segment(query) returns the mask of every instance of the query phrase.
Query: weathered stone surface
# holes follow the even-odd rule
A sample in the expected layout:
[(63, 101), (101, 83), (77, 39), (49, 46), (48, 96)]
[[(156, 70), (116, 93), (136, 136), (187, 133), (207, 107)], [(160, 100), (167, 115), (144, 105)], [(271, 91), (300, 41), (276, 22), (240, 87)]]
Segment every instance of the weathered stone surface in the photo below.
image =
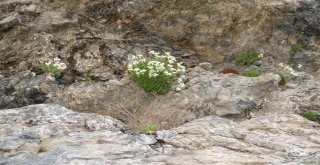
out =
[(164, 96), (164, 103), (183, 108), (187, 108), (196, 114), (196, 116), (216, 115), (223, 116), (240, 116), (245, 117), (246, 113), (255, 109), (258, 109), (263, 103), (266, 95), (272, 91), (276, 91), (279, 92), (278, 81), (279, 83), (279, 77), (272, 73), (263, 75), (256, 78), (252, 78), (236, 75), (230, 75), (222, 74), (206, 71), (201, 68), (195, 68), (188, 73), (187, 76), (189, 80), (186, 84), (187, 88), (178, 93), (174, 92)]
[(55, 91), (56, 86), (54, 83), (55, 80), (54, 77), (48, 74), (37, 76), (36, 77), (34, 72), (26, 71), (25, 72), (21, 72), (13, 76), (9, 77), (5, 77), (0, 79), (0, 109), (12, 108), (16, 108), (28, 105), (34, 104), (38, 104), (46, 102), (47, 98), (48, 98), (47, 93), (52, 90)]
[(320, 85), (319, 80), (314, 79), (314, 77), (309, 74), (305, 73), (301, 73), (296, 83), (289, 83), (286, 90), (279, 92), (274, 91), (269, 93), (266, 97), (266, 101), (261, 110), (261, 112), (269, 115), (272, 114), (279, 114), (291, 112), (295, 112), (302, 113), (306, 111), (312, 111), (317, 112), (320, 116)]
[[(234, 56), (241, 52), (253, 50), (260, 52), (279, 61), (289, 61), (294, 64), (299, 63), (310, 66), (303, 69), (313, 72), (320, 68), (319, 63), (311, 62), (320, 58), (318, 49), (312, 47), (317, 47), (319, 40), (319, 11), (315, 6), (315, 0), (301, 1), (277, 0), (253, 1), (236, 1), (232, 0), (222, 1), (212, 1), (208, 0), (198, 1), (174, 0), (176, 1), (163, 1), (153, 8), (149, 15), (141, 18), (148, 30), (152, 29), (171, 42), (194, 50), (202, 61), (209, 61), (213, 63), (229, 62), (233, 60)], [(292, 45), (297, 43), (302, 44), (304, 48), (301, 54), (303, 56), (298, 62), (292, 51)], [(303, 52), (309, 50), (311, 52)]]
[[(320, 140), (319, 125), (296, 115), (281, 115), (256, 118), (238, 123), (227, 119), (211, 116), (199, 119), (183, 125), (175, 129), (158, 132), (155, 137), (148, 135), (131, 135), (121, 132), (123, 125), (114, 119), (93, 114), (77, 113), (60, 106), (51, 104), (41, 104), (15, 109), (0, 110), (0, 164), (32, 164), (36, 165), (47, 164), (170, 164), (243, 164), (247, 163), (256, 164), (319, 164)], [(45, 152), (38, 152), (41, 145), (45, 147)], [(39, 143), (40, 139), (45, 139), (45, 143)]]
[[(1, 111), (1, 134), (0, 151), (1, 157), (0, 162), (6, 164), (68, 164), (79, 163), (83, 164), (87, 163), (102, 164), (119, 163), (127, 161), (131, 163), (137, 163), (141, 162), (143, 158), (150, 154), (151, 149), (148, 145), (151, 141), (146, 138), (128, 135), (121, 132), (122, 127), (121, 123), (108, 117), (104, 117), (93, 114), (80, 114), (57, 105), (36, 105), (14, 110), (5, 110)], [(38, 144), (40, 137), (46, 139), (45, 145), (47, 152), (43, 153), (38, 153), (40, 144)], [(35, 134), (34, 139), (29, 136), (24, 136), (27, 134)], [(17, 157), (13, 156), (16, 154), (20, 156)]]
[(9, 16), (0, 21), (0, 31), (5, 30), (7, 30), (12, 27), (18, 24), (19, 24), (19, 14), (17, 13), (14, 14)]
[[(298, 1), (286, 0), (251, 0), (247, 1), (221, 0), (203, 0), (199, 1), (183, 0), (166, 1), (150, 0), (146, 1), (136, 0), (119, 1), (115, 0), (44, 1), (34, 0), (2, 0), (0, 6), (0, 110), (0, 132), (0, 164), (240, 164), (319, 164), (319, 126), (293, 114), (312, 110), (320, 115), (319, 52), (319, 1), (311, 0)], [(56, 105), (37, 105), (16, 109), (8, 109), (43, 103), (56, 103), (76, 111), (101, 113), (111, 106), (121, 104), (126, 108), (134, 103), (152, 104), (155, 100), (129, 80), (126, 70), (129, 55), (146, 54), (150, 50), (170, 52), (184, 62), (188, 69), (186, 83), (188, 87), (180, 92), (172, 92), (160, 97), (159, 108), (176, 108), (193, 112), (187, 119), (191, 122), (174, 129), (157, 133), (157, 137), (150, 135), (131, 135), (122, 131), (122, 123), (107, 117), (90, 114), (81, 114)], [(237, 67), (232, 63), (235, 55), (246, 50), (255, 50), (266, 56), (249, 67), (238, 67), (240, 72), (248, 68), (265, 72), (262, 76), (255, 78), (218, 74), (221, 68), (227, 66)], [(300, 76), (283, 87), (278, 86), (279, 77), (271, 73), (279, 62), (289, 63), (295, 67), (302, 63)], [(55, 79), (51, 74), (45, 74), (39, 69), (41, 65), (57, 56), (68, 66), (60, 78)], [(303, 47), (301, 51), (296, 53), (292, 51), (292, 44), (300, 43)], [(46, 147), (47, 152), (37, 153), (42, 145)], [(211, 65), (211, 63), (232, 62), (227, 64)], [(201, 58), (200, 68), (195, 54)], [(42, 138), (46, 139), (45, 144), (38, 143)], [(85, 77), (93, 78), (91, 82), (86, 82)], [(200, 118), (209, 115), (216, 115), (221, 117), (211, 117)]]
[(244, 122), (236, 123), (229, 120), (216, 117), (207, 117), (199, 119), (172, 130), (159, 132), (157, 133), (158, 137), (166, 142), (162, 151), (165, 155), (150, 156), (149, 160), (176, 164), (182, 164), (186, 162), (193, 164), (244, 164), (248, 163), (255, 164), (320, 164), (319, 145), (319, 125), (308, 121), (297, 115), (280, 115), (278, 116), (271, 116), (252, 119)]

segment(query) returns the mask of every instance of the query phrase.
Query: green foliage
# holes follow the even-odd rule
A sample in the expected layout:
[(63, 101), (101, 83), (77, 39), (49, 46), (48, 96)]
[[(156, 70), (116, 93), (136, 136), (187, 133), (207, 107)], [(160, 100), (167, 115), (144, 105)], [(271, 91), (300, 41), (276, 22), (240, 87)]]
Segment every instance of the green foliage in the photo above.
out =
[[(139, 75), (135, 74), (132, 74), (132, 78), (134, 82), (135, 82), (146, 91), (149, 92), (159, 94), (165, 94), (170, 91), (173, 82), (175, 77), (174, 75), (168, 76), (169, 75), (159, 74), (158, 76), (150, 78), (148, 74)], [(146, 64), (140, 64), (139, 68), (147, 70)]]
[(236, 64), (241, 66), (245, 66), (253, 64), (253, 63), (261, 58), (260, 54), (256, 52), (243, 52), (241, 53), (235, 58)]
[(42, 71), (48, 73), (52, 73), (56, 78), (60, 77), (63, 70), (58, 67), (57, 67), (52, 64), (46, 65), (48, 64), (45, 64), (41, 66)]
[(165, 55), (161, 56), (157, 52), (150, 52), (151, 57), (147, 59), (140, 55), (138, 58), (134, 56), (134, 59), (138, 59), (129, 65), (128, 69), (131, 75), (132, 80), (135, 82), (146, 91), (155, 94), (165, 94), (170, 91), (175, 81), (178, 80), (178, 85), (176, 86), (176, 90), (180, 90), (184, 88), (184, 84), (181, 79), (178, 79), (179, 76), (182, 76), (185, 71), (185, 67), (180, 63), (176, 63), (175, 58), (168, 53)]
[(57, 78), (59, 78), (60, 77), (63, 70), (67, 68), (67, 65), (63, 62), (61, 62), (61, 59), (57, 57), (53, 59), (53, 61), (50, 60), (50, 61), (41, 66), (42, 71), (46, 72), (47, 73), (51, 73)]
[(38, 152), (40, 153), (41, 152), (46, 152), (47, 151), (45, 141), (46, 140), (42, 137), (41, 136), (39, 141), (38, 145), (39, 143), (39, 148)]
[(250, 77), (257, 77), (261, 75), (261, 72), (253, 70), (248, 70), (244, 71), (241, 75), (243, 76)]
[(92, 77), (88, 76), (86, 76), (85, 79), (86, 84), (91, 84), (93, 80), (92, 81)]
[(298, 72), (288, 65), (281, 63), (279, 63), (279, 67), (274, 71), (274, 73), (279, 75), (281, 79), (280, 80), (279, 85), (283, 85), (282, 86), (287, 84), (289, 80), (290, 80), (294, 77), (298, 76), (299, 75)]
[(294, 44), (292, 47), (292, 51), (295, 53), (297, 53), (301, 51), (303, 47), (300, 43), (296, 43), (298, 44)]
[(280, 76), (280, 80), (279, 85), (283, 86), (287, 84), (290, 78), (291, 77), (287, 74), (281, 71), (276, 71), (275, 74), (278, 74)]
[(307, 119), (311, 121), (316, 121), (317, 119), (317, 114), (315, 112), (307, 111), (303, 113), (303, 116)]
[(142, 132), (147, 133), (153, 132), (156, 131), (157, 127), (157, 126), (152, 124), (148, 124), (142, 127), (141, 128)]

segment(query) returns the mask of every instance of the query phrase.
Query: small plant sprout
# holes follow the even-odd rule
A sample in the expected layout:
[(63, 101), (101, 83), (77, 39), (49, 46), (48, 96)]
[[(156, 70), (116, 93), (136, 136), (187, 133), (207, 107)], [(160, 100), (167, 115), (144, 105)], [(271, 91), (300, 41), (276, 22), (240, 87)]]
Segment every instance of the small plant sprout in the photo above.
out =
[(300, 43), (296, 43), (298, 44), (294, 44), (292, 47), (292, 49), (293, 53), (297, 53), (301, 51), (303, 47)]
[(128, 70), (134, 82), (135, 82), (146, 91), (152, 93), (161, 94), (165, 94), (170, 91), (173, 86), (176, 87), (176, 91), (181, 91), (186, 86), (183, 82), (183, 76), (186, 70), (182, 63), (177, 62), (175, 57), (168, 52), (162, 55), (159, 53), (154, 51), (150, 51), (149, 56), (145, 58), (145, 57), (141, 55), (133, 56), (132, 61), (128, 66)]
[(151, 134), (155, 132), (157, 128), (157, 126), (153, 124), (148, 124), (146, 125), (141, 127), (142, 132), (147, 134)]
[(316, 121), (317, 119), (317, 114), (315, 112), (309, 111), (307, 111), (303, 113), (303, 116), (307, 119), (311, 121)]
[(47, 73), (51, 73), (57, 78), (61, 76), (61, 74), (67, 67), (65, 63), (61, 62), (61, 59), (57, 57), (52, 61), (50, 59), (50, 61), (41, 66), (42, 71), (46, 72)]
[(274, 72), (274, 73), (279, 75), (281, 79), (279, 83), (279, 85), (286, 85), (290, 79), (291, 80), (293, 77), (297, 77), (299, 75), (298, 72), (288, 65), (281, 63), (277, 64), (279, 65), (277, 69)]
[(38, 152), (40, 153), (41, 152), (46, 152), (47, 150), (44, 137), (40, 137), (39, 141), (38, 145), (39, 143), (39, 148)]
[(92, 82), (93, 81), (91, 76), (85, 76), (85, 79), (84, 79), (86, 83), (87, 84), (91, 84)]

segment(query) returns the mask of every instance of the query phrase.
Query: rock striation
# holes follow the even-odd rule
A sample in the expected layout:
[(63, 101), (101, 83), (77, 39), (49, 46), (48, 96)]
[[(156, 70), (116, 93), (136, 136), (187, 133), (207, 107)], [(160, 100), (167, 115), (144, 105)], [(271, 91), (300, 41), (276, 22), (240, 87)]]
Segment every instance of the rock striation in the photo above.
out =
[[(129, 134), (122, 131), (123, 127), (122, 123), (109, 117), (92, 114), (74, 112), (61, 106), (52, 104), (39, 104), (16, 109), (0, 110), (1, 127), (0, 132), (0, 164), (31, 164), (35, 165), (50, 164), (231, 164), (315, 164), (320, 164), (320, 141), (319, 124), (307, 120), (297, 115), (281, 115), (261, 117), (239, 122), (235, 122), (229, 119), (212, 116), (205, 117), (191, 122), (174, 129), (157, 132), (156, 135)], [(44, 143), (39, 143), (40, 139), (45, 139)], [(39, 152), (40, 146), (46, 149)]]

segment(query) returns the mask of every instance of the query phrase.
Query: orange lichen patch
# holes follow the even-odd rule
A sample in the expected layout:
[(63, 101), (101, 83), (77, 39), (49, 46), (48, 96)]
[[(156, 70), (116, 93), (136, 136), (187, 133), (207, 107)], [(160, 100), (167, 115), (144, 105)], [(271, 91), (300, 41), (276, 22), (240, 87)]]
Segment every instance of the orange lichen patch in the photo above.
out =
[(239, 72), (235, 69), (228, 67), (224, 68), (220, 73), (227, 74), (231, 74), (231, 73), (235, 74), (239, 74)]

